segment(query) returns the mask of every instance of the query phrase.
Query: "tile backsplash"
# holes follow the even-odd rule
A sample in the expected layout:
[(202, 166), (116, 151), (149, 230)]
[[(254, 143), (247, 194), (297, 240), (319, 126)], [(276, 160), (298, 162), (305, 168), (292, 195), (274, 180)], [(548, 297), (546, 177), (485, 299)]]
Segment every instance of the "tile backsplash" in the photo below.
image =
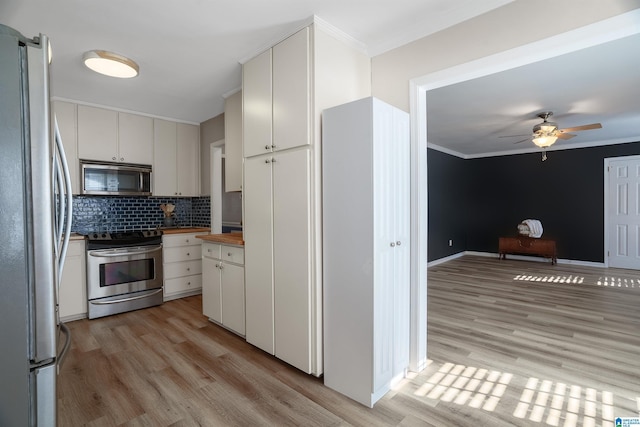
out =
[(73, 232), (84, 234), (95, 231), (124, 231), (156, 228), (162, 225), (164, 215), (159, 206), (163, 203), (171, 203), (175, 205), (174, 215), (178, 226), (210, 227), (210, 197), (178, 198), (150, 197), (73, 196), (73, 223), (71, 228)]

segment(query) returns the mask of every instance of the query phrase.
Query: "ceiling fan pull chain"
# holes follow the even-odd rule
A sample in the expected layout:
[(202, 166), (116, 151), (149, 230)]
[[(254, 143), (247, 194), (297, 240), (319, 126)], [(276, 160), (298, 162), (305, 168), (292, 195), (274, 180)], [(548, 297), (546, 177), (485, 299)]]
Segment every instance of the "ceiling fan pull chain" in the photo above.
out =
[(547, 157), (546, 150), (543, 150), (542, 155), (542, 160), (543, 162), (547, 160)]

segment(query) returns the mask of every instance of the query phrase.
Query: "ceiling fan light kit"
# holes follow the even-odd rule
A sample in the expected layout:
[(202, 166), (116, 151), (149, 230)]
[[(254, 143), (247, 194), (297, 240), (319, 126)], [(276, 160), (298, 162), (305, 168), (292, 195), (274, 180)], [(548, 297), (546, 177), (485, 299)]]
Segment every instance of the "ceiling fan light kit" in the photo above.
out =
[(124, 56), (112, 52), (101, 50), (93, 50), (86, 52), (83, 56), (83, 62), (88, 68), (98, 73), (112, 77), (123, 78), (131, 78), (137, 76), (139, 72), (139, 67), (136, 62)]
[[(559, 139), (567, 140), (577, 136), (568, 132), (572, 132), (602, 128), (601, 123), (594, 123), (587, 125), (578, 126), (569, 128), (559, 129), (557, 123), (548, 121), (548, 118), (552, 116), (554, 112), (548, 111), (537, 114), (539, 118), (543, 119), (543, 122), (535, 125), (532, 130), (532, 134), (531, 139), (534, 144), (544, 150), (542, 160), (546, 160), (546, 149), (555, 143)], [(527, 139), (515, 142), (520, 143), (529, 139)]]

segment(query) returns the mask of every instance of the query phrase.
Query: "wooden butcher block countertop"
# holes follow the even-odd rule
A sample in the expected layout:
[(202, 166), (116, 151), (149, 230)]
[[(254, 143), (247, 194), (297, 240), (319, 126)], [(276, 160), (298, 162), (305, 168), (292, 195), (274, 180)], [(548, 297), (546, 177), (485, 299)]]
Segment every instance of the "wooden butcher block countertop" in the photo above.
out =
[(172, 234), (193, 233), (208, 233), (210, 230), (210, 228), (204, 227), (185, 227), (183, 228), (172, 228), (162, 229), (164, 235), (165, 234)]
[(194, 236), (205, 241), (217, 243), (230, 244), (244, 246), (243, 234), (238, 232), (231, 232), (233, 233), (214, 234), (198, 235)]

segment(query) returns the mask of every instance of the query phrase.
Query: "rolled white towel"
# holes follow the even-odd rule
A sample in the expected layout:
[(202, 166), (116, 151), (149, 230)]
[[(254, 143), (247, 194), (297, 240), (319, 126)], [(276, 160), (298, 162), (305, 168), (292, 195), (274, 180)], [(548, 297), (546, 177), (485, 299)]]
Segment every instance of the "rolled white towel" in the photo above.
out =
[(522, 223), (527, 225), (530, 231), (529, 233), (529, 237), (538, 238), (542, 236), (543, 232), (543, 228), (541, 223), (539, 220), (531, 219), (527, 219), (522, 221)]

